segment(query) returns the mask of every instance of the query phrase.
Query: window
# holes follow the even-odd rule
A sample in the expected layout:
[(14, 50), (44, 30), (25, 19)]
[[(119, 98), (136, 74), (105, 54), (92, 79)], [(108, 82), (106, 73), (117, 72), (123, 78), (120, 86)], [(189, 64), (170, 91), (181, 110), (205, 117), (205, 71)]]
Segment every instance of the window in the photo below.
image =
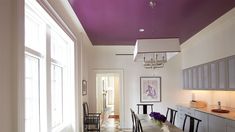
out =
[(63, 71), (62, 67), (58, 66), (54, 64), (52, 64), (51, 67), (51, 104), (52, 122), (52, 126), (53, 128), (62, 124), (63, 122), (63, 89)]
[(36, 1), (26, 0), (25, 9), (25, 132), (35, 132), (58, 131), (67, 125), (73, 126), (75, 119), (75, 111), (74, 82), (74, 42), (42, 8), (39, 5)]
[(25, 58), (25, 67), (26, 71), (25, 76), (25, 115), (25, 125), (26, 123), (25, 131), (28, 132), (32, 132), (32, 131), (36, 132), (40, 132), (40, 101), (39, 76), (39, 68), (40, 70), (39, 63), (39, 59), (35, 57), (28, 55), (26, 55)]

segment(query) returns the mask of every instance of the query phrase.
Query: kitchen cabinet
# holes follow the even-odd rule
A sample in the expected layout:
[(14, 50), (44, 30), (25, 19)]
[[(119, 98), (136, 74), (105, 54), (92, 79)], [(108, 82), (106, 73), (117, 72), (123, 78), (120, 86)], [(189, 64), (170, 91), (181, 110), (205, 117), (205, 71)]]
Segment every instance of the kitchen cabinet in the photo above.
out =
[(189, 88), (188, 79), (188, 70), (183, 70), (183, 81), (184, 89), (185, 89)]
[(203, 67), (202, 66), (198, 66), (197, 71), (198, 69), (198, 89), (203, 89), (204, 88), (203, 83), (203, 79), (204, 81), (203, 76)]
[(228, 60), (228, 75), (229, 73), (228, 80), (228, 85), (229, 89), (235, 89), (235, 56), (231, 56), (233, 57), (229, 57)]
[(188, 87), (190, 88), (193, 88), (193, 74), (192, 69), (188, 69), (188, 85), (189, 83)]
[[(220, 114), (218, 114), (218, 116), (212, 114), (205, 111), (201, 112), (199, 107), (199, 109), (195, 108), (190, 108), (192, 107), (178, 105), (177, 107), (177, 111), (178, 111), (176, 115), (176, 123), (175, 125), (180, 128), (184, 127), (183, 126), (183, 123), (185, 115), (186, 114), (188, 114), (197, 118), (201, 120), (202, 120), (199, 124), (198, 132), (235, 132), (235, 120), (227, 119), (229, 118), (220, 117)], [(188, 131), (188, 121), (186, 124), (186, 130), (184, 131)]]
[(218, 60), (192, 67), (188, 68), (183, 70), (183, 79), (184, 89), (199, 90), (235, 90), (235, 56), (231, 56), (229, 57), (223, 58)]
[(227, 120), (227, 132), (235, 132), (235, 121), (229, 120)]
[(226, 120), (227, 122), (227, 120), (223, 118), (212, 115), (209, 115), (209, 117), (208, 121), (209, 125), (208, 124), (209, 128), (209, 132), (226, 132), (227, 126)]
[[(185, 116), (185, 114), (187, 114), (193, 116), (194, 116), (194, 110), (192, 108), (180, 106), (177, 106), (177, 109), (178, 113), (177, 111), (176, 121), (175, 125), (180, 128), (183, 128), (183, 124)], [(186, 123), (185, 127), (185, 131), (188, 131), (189, 127), (189, 120), (187, 120)]]
[(193, 89), (198, 89), (198, 72), (197, 67), (193, 67), (195, 68), (192, 68), (192, 84), (193, 88), (192, 86)]
[(195, 117), (201, 120), (202, 120), (199, 124), (198, 132), (208, 132), (209, 127), (208, 126), (208, 114), (203, 112), (197, 111), (195, 111)]
[(217, 86), (218, 78), (217, 80), (218, 76), (218, 70), (217, 69), (218, 67), (216, 62), (213, 62), (209, 64), (210, 68), (210, 73), (209, 71), (210, 75), (210, 79), (211, 77), (210, 84), (210, 89), (216, 89), (218, 85)]
[(209, 65), (208, 64), (204, 64), (203, 67), (203, 85), (204, 89), (209, 89)]
[(219, 60), (218, 63), (218, 89), (224, 89), (228, 88), (228, 72), (227, 63), (227, 59), (221, 59), (223, 60)]

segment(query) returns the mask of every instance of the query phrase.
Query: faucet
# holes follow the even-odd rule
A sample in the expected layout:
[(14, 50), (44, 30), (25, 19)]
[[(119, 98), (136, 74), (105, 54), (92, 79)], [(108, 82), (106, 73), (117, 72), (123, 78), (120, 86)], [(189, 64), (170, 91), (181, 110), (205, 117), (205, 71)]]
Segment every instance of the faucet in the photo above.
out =
[(221, 103), (222, 102), (218, 101), (218, 108), (220, 111), (221, 107)]

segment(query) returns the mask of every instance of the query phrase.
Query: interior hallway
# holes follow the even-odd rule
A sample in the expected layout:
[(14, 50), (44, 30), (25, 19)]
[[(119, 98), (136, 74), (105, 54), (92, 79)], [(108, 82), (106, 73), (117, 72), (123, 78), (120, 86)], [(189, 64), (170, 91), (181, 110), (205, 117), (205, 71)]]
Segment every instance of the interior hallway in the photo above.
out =
[(103, 120), (101, 126), (101, 132), (129, 132), (133, 131), (129, 129), (130, 130), (121, 130), (120, 128), (120, 124), (119, 115), (114, 115), (114, 107), (112, 106), (108, 106), (105, 111), (103, 118)]

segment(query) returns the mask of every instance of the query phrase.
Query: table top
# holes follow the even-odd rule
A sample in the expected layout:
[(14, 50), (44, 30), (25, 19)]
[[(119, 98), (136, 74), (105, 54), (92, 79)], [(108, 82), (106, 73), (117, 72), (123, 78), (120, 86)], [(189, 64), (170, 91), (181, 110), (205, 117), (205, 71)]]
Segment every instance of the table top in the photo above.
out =
[(148, 114), (139, 114), (137, 115), (141, 122), (142, 127), (144, 132), (184, 132), (179, 128), (178, 128), (170, 123), (171, 122), (166, 121), (161, 127), (156, 124), (155, 121), (150, 118)]
[(137, 106), (147, 105), (152, 106), (154, 105), (152, 104), (137, 104)]

